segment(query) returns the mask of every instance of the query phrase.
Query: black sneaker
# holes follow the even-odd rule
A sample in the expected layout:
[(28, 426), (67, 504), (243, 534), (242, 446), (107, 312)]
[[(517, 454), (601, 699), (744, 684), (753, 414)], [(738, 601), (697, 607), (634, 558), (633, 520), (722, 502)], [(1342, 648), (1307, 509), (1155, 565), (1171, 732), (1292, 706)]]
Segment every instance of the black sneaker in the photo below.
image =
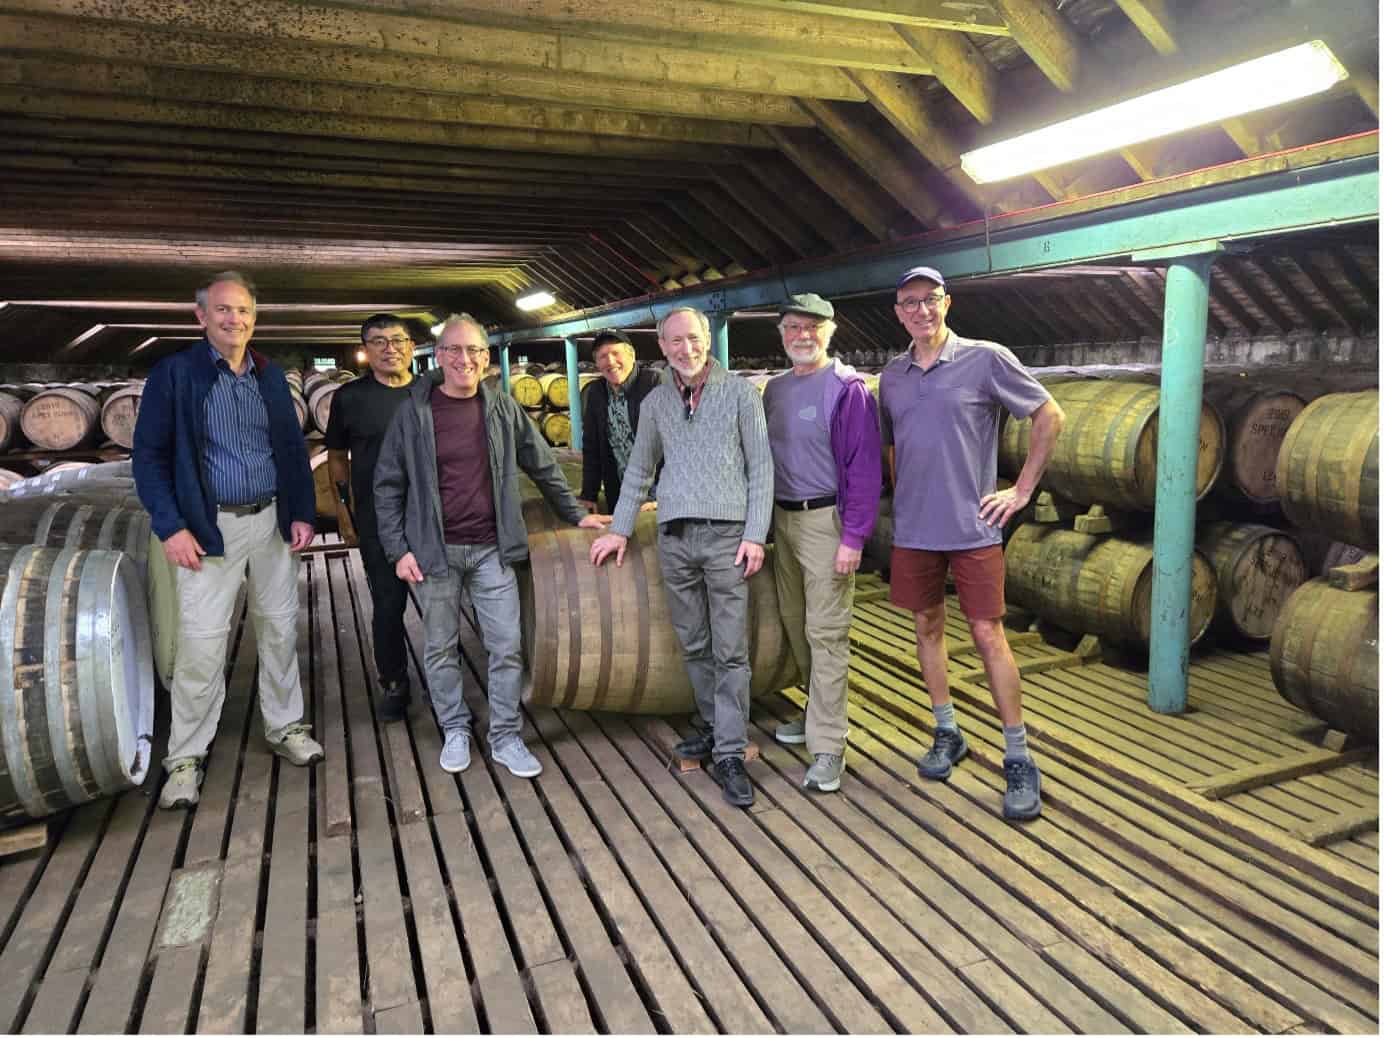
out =
[(743, 758), (733, 756), (724, 758), (713, 765), (711, 774), (715, 782), (721, 786), (724, 799), (735, 807), (747, 807), (753, 804), (755, 797), (754, 790), (746, 772)]
[(1041, 813), (1040, 773), (1036, 764), (1031, 758), (1021, 759), (1004, 759), (1004, 767), (1006, 782), (1006, 790), (1003, 800), (1003, 814), (1005, 818), (1016, 820), (1031, 820)]
[(381, 719), (386, 722), (403, 721), (407, 716), (411, 698), (407, 678), (394, 681), (382, 683), (378, 712)]
[(681, 760), (704, 762), (711, 758), (714, 746), (714, 736), (711, 731), (705, 732), (696, 732), (676, 744), (673, 752)]
[(961, 761), (968, 753), (968, 744), (959, 729), (951, 728), (940, 728), (936, 730), (933, 746), (918, 764), (918, 773), (923, 777), (943, 781), (949, 777), (953, 766)]

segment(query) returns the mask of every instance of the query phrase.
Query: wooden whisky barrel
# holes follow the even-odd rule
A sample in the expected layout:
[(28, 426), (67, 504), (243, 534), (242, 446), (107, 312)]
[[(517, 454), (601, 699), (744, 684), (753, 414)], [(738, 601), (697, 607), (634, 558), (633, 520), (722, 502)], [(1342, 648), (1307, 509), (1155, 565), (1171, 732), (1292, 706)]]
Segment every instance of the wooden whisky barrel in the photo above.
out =
[(547, 373), (539, 377), (539, 383), (542, 388), (544, 400), (549, 407), (565, 410), (568, 406), (568, 380), (565, 373)]
[(1283, 531), (1262, 525), (1212, 521), (1197, 527), (1197, 547), (1207, 558), (1215, 572), (1217, 584), (1215, 623), (1221, 631), (1243, 640), (1264, 643), (1269, 642), (1279, 613), (1288, 598), (1309, 576), (1303, 554), (1293, 536)]
[(1301, 412), (1288, 431), (1279, 454), (1276, 474), (1284, 514), (1295, 524), (1371, 551), (1379, 547), (1379, 392), (1374, 390), (1355, 393), (1325, 395), (1314, 400)]
[(101, 405), (100, 422), (105, 436), (119, 446), (129, 449), (133, 446), (134, 430), (143, 389), (143, 380), (129, 383), (117, 389), (107, 397)]
[(325, 449), (310, 457), (310, 467), (312, 472), (317, 516), (319, 524), (325, 522), (334, 529), (338, 519), (337, 508), (337, 495), (330, 476), (327, 451)]
[[(687, 713), (695, 709), (692, 689), (669, 616), (656, 543), (657, 522), (653, 513), (641, 515), (620, 567), (610, 560), (598, 568), (588, 562), (589, 547), (599, 532), (575, 528), (530, 534), (530, 566), (520, 572), (524, 622), (524, 645), (531, 678), (529, 701), (535, 705), (652, 714)], [(750, 580), (748, 618), (752, 696), (778, 690), (798, 681), (796, 664), (778, 617), (777, 596), (772, 569), (772, 549), (767, 549), (764, 567)]]
[(95, 395), (85, 389), (66, 386), (55, 386), (44, 390), (26, 402), (22, 410), (20, 420), (25, 437), (37, 448), (45, 450), (69, 450), (94, 444), (100, 433), (100, 405)]
[(147, 612), (133, 562), (119, 552), (30, 546), (0, 548), (0, 718), (0, 820), (39, 817), (141, 784), (147, 772), (152, 752), (154, 701)]
[(22, 445), (24, 441), (21, 425), (21, 414), (27, 397), (11, 387), (0, 389), (0, 451), (8, 451)]
[[(77, 493), (112, 497), (111, 504), (137, 503), (131, 461), (122, 461), (94, 464), (83, 463), (75, 467), (52, 466), (36, 476), (26, 478), (11, 485), (7, 493), (9, 498)], [(131, 499), (117, 502), (114, 498)]]
[(1270, 645), (1270, 665), (1274, 684), (1284, 699), (1324, 720), (1334, 728), (1373, 743), (1378, 737), (1379, 711), (1379, 595), (1377, 590), (1344, 591), (1330, 587), (1326, 581), (1318, 579), (1303, 584), (1290, 598), (1278, 617)]
[(540, 421), (540, 429), (546, 441), (550, 444), (556, 446), (565, 446), (570, 443), (571, 435), (571, 423), (569, 415), (564, 411), (550, 411), (543, 414)]
[[(1005, 550), (1006, 599), (1072, 632), (1096, 634), (1112, 642), (1148, 649), (1150, 637), (1152, 606), (1153, 557), (1151, 541), (1130, 541), (1106, 535), (1086, 534), (1038, 523), (1025, 523), (1014, 532)], [(1205, 633), (1216, 608), (1216, 577), (1207, 559), (1198, 550), (1193, 557), (1191, 606), (1188, 618), (1190, 644), (1195, 645)]]
[(322, 379), (315, 382), (305, 393), (305, 401), (309, 417), (314, 427), (325, 434), (329, 419), (332, 399), (343, 383), (329, 379)]
[(523, 407), (529, 410), (537, 410), (542, 408), (544, 397), (544, 388), (541, 384), (539, 378), (526, 372), (512, 370), (510, 391), (513, 398)]
[(1306, 406), (1304, 397), (1291, 390), (1260, 385), (1250, 379), (1207, 379), (1203, 397), (1220, 415), (1225, 425), (1226, 437), (1225, 461), (1213, 491), (1217, 498), (1259, 513), (1275, 511), (1279, 503), (1276, 469), (1280, 447), (1292, 423)]
[(289, 382), (289, 392), (291, 400), (300, 429), (306, 430), (308, 425), (309, 413), (306, 401), (301, 386)]
[[(1079, 379), (1051, 379), (1046, 387), (1066, 414), (1066, 425), (1056, 441), (1042, 486), (1072, 501), (1138, 511), (1153, 509), (1155, 503), (1158, 422), (1160, 391), (1157, 386), (1134, 382)], [(1202, 402), (1195, 487), (1198, 500), (1209, 491), (1221, 469), (1225, 444), (1224, 426), (1214, 408)], [(1031, 421), (1010, 419), (1002, 426), (999, 450), (999, 472), (1016, 479), (1027, 455)]]

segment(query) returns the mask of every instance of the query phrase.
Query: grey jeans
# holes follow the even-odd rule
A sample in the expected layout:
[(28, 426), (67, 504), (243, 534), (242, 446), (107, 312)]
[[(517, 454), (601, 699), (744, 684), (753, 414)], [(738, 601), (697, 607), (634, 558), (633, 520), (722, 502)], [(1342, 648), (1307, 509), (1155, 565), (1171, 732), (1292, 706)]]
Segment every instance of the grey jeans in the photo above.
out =
[(430, 698), (439, 723), (445, 733), (469, 727), (472, 715), (463, 697), (463, 673), (458, 652), (463, 588), (469, 594), (479, 622), (482, 642), (488, 654), (488, 695), (490, 714), (488, 738), (492, 748), (510, 736), (518, 736), (521, 728), (520, 703), (522, 672), (520, 601), (514, 569), (502, 563), (496, 545), (446, 545), (447, 576), (426, 578), (419, 586), (425, 625), (425, 668)]
[[(742, 523), (689, 520), (660, 525), (658, 539), (659, 557), (671, 621), (683, 650), (684, 659), (701, 717), (712, 729), (714, 737), (713, 760), (745, 755), (749, 709), (750, 674), (747, 625), (748, 585), (734, 560), (745, 529)], [(675, 534), (668, 527), (681, 527)]]

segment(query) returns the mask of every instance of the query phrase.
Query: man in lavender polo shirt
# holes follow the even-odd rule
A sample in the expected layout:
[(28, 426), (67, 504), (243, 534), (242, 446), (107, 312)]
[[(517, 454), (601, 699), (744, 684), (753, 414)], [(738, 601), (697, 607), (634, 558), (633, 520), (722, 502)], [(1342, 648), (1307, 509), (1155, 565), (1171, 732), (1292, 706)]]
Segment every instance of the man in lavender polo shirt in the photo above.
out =
[(873, 530), (880, 496), (880, 446), (877, 407), (863, 380), (852, 368), (828, 357), (827, 350), (835, 328), (833, 305), (817, 294), (792, 295), (780, 309), (779, 329), (792, 369), (766, 384), (763, 401), (774, 465), (775, 500), (774, 519), (775, 552), (774, 561), (780, 616), (809, 696), (805, 716), (778, 727), (775, 739), (788, 744), (806, 743), (813, 759), (802, 784), (809, 789), (827, 793), (840, 789), (846, 739), (849, 645), (854, 579), (864, 542)]
[[(905, 272), (897, 282), (895, 312), (912, 339), (909, 350), (886, 365), (879, 386), (882, 430), (894, 487), (894, 544), (891, 562), (891, 602), (914, 612), (920, 668), (933, 705), (936, 728), (934, 744), (917, 767), (923, 777), (945, 780), (969, 749), (956, 721), (947, 683), (944, 582), (949, 567), (1004, 730), (1006, 788), (1003, 806), (1006, 818), (1030, 819), (1041, 812), (1040, 775), (1027, 747), (1021, 712), (1020, 677), (1004, 633), (1002, 526), (1030, 501), (1065, 419), (1060, 407), (1009, 350), (998, 344), (959, 337), (945, 324), (951, 303), (939, 271), (920, 266)], [(1028, 456), (1014, 487), (995, 492), (999, 408), (1016, 418), (1034, 419)]]

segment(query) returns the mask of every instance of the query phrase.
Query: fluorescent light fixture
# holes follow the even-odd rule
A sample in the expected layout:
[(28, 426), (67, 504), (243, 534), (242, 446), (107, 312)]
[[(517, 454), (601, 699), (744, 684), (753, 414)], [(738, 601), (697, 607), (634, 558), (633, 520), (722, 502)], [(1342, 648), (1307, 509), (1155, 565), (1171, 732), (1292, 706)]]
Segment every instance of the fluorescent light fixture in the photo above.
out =
[(435, 337), (441, 334), (445, 326), (445, 322), (439, 322), (431, 326), (430, 330), (433, 336)]
[(963, 154), (962, 169), (977, 183), (990, 183), (1105, 153), (1137, 143), (1281, 104), (1330, 89), (1349, 75), (1324, 42), (1316, 40), (1268, 55)]
[(556, 300), (554, 296), (550, 291), (535, 288), (516, 298), (516, 306), (521, 310), (526, 312), (540, 309), (554, 304)]

